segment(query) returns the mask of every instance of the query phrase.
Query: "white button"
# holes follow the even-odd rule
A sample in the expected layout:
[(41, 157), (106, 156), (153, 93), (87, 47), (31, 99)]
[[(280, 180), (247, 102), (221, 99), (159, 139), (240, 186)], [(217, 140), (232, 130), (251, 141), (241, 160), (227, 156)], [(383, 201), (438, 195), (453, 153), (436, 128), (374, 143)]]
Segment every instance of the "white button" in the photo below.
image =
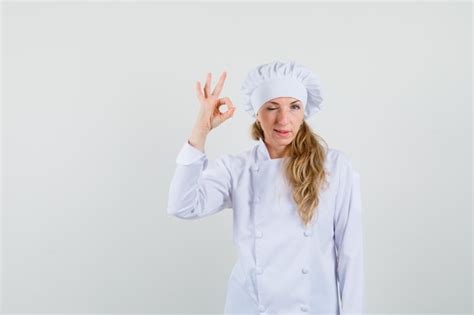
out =
[(307, 236), (311, 236), (312, 235), (312, 231), (310, 230), (305, 230), (304, 235)]
[(255, 199), (255, 203), (259, 203), (261, 199), (259, 199), (261, 198), (257, 196)]
[(255, 236), (258, 238), (260, 238), (264, 235), (263, 234), (260, 230), (257, 230), (255, 232)]
[(262, 305), (260, 305), (259, 308), (259, 312), (263, 312), (265, 309), (266, 308)]
[(258, 172), (259, 171), (259, 167), (257, 166), (253, 166), (252, 169), (254, 172)]
[(257, 267), (256, 272), (258, 275), (261, 275), (263, 272), (262, 268)]
[(301, 305), (301, 311), (306, 312), (308, 311), (308, 307), (305, 305)]
[(304, 274), (306, 274), (310, 271), (306, 268), (302, 268), (302, 273)]

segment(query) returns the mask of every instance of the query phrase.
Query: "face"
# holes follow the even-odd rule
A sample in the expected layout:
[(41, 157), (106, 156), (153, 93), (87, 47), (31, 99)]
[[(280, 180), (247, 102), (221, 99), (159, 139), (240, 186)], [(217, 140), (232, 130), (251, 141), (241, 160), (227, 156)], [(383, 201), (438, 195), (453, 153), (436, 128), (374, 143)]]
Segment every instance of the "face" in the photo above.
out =
[(304, 110), (302, 102), (297, 99), (289, 97), (279, 97), (268, 101), (260, 108), (257, 114), (257, 118), (264, 132), (265, 142), (272, 158), (281, 157), (280, 155), (288, 144), (290, 144), (295, 137), (304, 119)]

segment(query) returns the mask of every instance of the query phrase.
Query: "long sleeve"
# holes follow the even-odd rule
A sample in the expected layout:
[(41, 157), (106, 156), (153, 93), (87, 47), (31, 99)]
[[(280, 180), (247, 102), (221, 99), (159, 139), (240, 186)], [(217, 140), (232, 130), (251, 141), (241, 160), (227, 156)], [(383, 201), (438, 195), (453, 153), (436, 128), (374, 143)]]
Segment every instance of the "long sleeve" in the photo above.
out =
[(340, 178), (340, 186), (337, 194), (334, 227), (336, 251), (337, 251), (337, 266), (336, 268), (342, 306), (341, 315), (356, 314), (363, 314), (365, 306), (364, 299), (364, 282), (363, 249), (362, 212), (360, 185), (360, 177), (358, 172), (353, 169), (350, 159), (347, 159), (342, 168)]
[(176, 161), (176, 168), (170, 186), (167, 213), (176, 217), (184, 219), (198, 219), (218, 212), (226, 208), (232, 208), (230, 162), (227, 155), (223, 155), (212, 161), (208, 160), (206, 154), (194, 147), (187, 140), (179, 152)]

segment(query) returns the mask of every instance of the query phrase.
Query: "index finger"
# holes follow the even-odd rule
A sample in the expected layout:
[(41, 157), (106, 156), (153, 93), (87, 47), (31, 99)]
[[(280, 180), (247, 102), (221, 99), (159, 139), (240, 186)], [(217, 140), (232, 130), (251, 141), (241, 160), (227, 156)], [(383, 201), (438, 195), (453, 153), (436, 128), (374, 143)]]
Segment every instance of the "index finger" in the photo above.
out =
[(235, 108), (235, 107), (229, 97), (225, 97), (221, 99), (220, 98), (220, 103), (223, 104), (227, 105), (229, 110), (233, 108)]

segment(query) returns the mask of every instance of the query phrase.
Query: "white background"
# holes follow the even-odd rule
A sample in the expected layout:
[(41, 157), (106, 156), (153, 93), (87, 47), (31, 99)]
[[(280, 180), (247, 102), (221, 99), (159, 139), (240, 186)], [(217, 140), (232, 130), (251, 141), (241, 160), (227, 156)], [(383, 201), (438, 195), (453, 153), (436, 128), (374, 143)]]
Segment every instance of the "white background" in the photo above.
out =
[(361, 176), (363, 208), (367, 312), (372, 313), (470, 313), (472, 309), (472, 4), (468, 2), (334, 3), (169, 3), (129, 1), (49, 3), (12, 1), (3, 3), (2, 18), (2, 313), (27, 312), (86, 312), (222, 313), (228, 277), (237, 256), (232, 240), (232, 217), (229, 209), (203, 220), (185, 221), (166, 215), (168, 191), (178, 151), (189, 136), (199, 107), (194, 84), (199, 79), (204, 86), (207, 71), (213, 72), (213, 85), (222, 71), (229, 72), (222, 96), (229, 96), (238, 108), (233, 118), (211, 133), (205, 146), (209, 159), (221, 153), (236, 153), (256, 145), (248, 134), (252, 119), (239, 106), (241, 81), (254, 66), (278, 59), (295, 60), (311, 68), (322, 79), (323, 109), (307, 121), (331, 146), (348, 154)]

